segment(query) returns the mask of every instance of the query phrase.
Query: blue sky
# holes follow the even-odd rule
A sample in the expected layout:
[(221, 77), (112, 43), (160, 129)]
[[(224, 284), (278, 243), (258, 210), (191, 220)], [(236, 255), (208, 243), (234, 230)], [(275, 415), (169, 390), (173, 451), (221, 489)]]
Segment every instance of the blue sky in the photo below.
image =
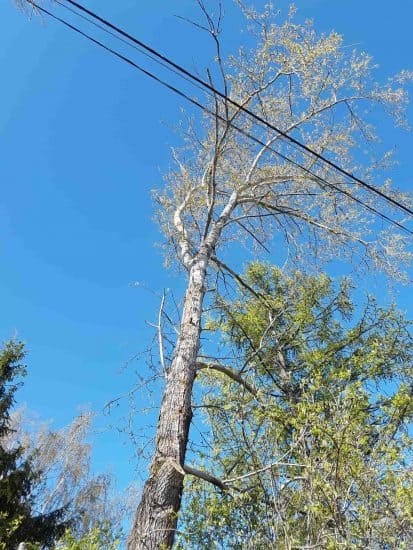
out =
[[(0, 25), (0, 69), (2, 77), (0, 113), (0, 305), (0, 339), (5, 339), (16, 333), (27, 343), (29, 373), (18, 399), (44, 418), (52, 418), (56, 427), (69, 423), (80, 406), (88, 405), (99, 412), (108, 400), (129, 389), (135, 380), (134, 370), (144, 372), (144, 365), (136, 362), (126, 370), (121, 369), (129, 358), (149, 345), (151, 333), (145, 321), (156, 319), (158, 299), (150, 293), (130, 285), (138, 280), (157, 292), (168, 286), (180, 294), (183, 282), (164, 269), (161, 251), (153, 245), (161, 240), (153, 216), (149, 190), (158, 185), (170, 162), (170, 147), (181, 144), (174, 127), (179, 121), (182, 101), (127, 66), (52, 21), (28, 20), (8, 1), (2, 3)], [(327, 32), (334, 29), (345, 36), (345, 42), (371, 53), (379, 64), (378, 75), (383, 78), (404, 68), (413, 70), (411, 21), (413, 17), (413, 3), (402, 0), (387, 2), (372, 0), (297, 0), (299, 18), (314, 18), (317, 28)], [(137, 2), (133, 1), (85, 0), (85, 4), (187, 67), (204, 72), (211, 50), (206, 38), (174, 16), (197, 17), (194, 0)], [(102, 430), (108, 424), (117, 424), (118, 415), (99, 418), (94, 460), (96, 469), (112, 468), (122, 486), (132, 475), (131, 449), (115, 429)], [(386, 144), (395, 148), (400, 164), (396, 172), (401, 188), (412, 189), (412, 135), (387, 130)], [(237, 46), (239, 18), (230, 0), (223, 0), (226, 10), (225, 43), (228, 54)], [(399, 306), (413, 316), (413, 303), (408, 289), (399, 293)]]

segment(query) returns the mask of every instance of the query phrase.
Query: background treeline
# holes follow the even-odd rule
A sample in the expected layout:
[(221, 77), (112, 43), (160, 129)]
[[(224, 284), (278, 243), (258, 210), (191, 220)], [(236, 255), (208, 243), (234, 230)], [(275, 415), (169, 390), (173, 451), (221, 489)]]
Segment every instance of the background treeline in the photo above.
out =
[(26, 373), (24, 344), (16, 339), (5, 343), (0, 353), (0, 549), (13, 550), (23, 541), (29, 549), (58, 547), (63, 550), (76, 550), (100, 548), (105, 549), (117, 548), (123, 539), (122, 527), (132, 501), (128, 501), (128, 495), (121, 496), (116, 492), (113, 476), (107, 473), (95, 474), (91, 472), (91, 459), (92, 445), (88, 442), (94, 414), (86, 412), (76, 417), (68, 427), (53, 431), (47, 423), (33, 422), (23, 408), (15, 408), (16, 391), (23, 382)]

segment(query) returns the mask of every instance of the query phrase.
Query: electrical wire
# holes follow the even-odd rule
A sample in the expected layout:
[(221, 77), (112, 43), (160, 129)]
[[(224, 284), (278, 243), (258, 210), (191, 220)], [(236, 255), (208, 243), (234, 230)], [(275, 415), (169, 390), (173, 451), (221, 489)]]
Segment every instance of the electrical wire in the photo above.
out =
[[(74, 15), (89, 23), (90, 24), (126, 45), (134, 49), (144, 56), (158, 64), (197, 88), (204, 93), (205, 89), (191, 79), (180, 73), (175, 69), (146, 51), (141, 47), (124, 39), (116, 33), (111, 31), (107, 28), (86, 16), (85, 16), (66, 5), (59, 0), (53, 0), (53, 4), (57, 4)], [(34, 5), (30, 0), (29, 1)]]
[(354, 181), (410, 215), (413, 215), (413, 210), (395, 199), (389, 196), (374, 186), (359, 178), (350, 172), (342, 168), (337, 164), (312, 149), (282, 130), (227, 96), (209, 83), (200, 78), (189, 71), (169, 58), (130, 34), (73, 0), (64, 0), (68, 3), (74, 6), (82, 11), (128, 39), (180, 73), (223, 99), (235, 107), (270, 129), (276, 132), (284, 138), (300, 148)]
[[(142, 67), (127, 57), (89, 35), (74, 25), (66, 21), (35, 2), (36, 1), (29, 2), (37, 9), (51, 18), (59, 22), (68, 28), (84, 37), (126, 63), (197, 107), (210, 115), (219, 119), (224, 123), (228, 123), (226, 119), (218, 114), (213, 112), (201, 103), (146, 69)], [(413, 231), (371, 206), (367, 204), (357, 197), (328, 181), (297, 162), (271, 147), (261, 140), (233, 123), (229, 123), (232, 128), (275, 154), (280, 158), (293, 165), (308, 174), (313, 178), (339, 193), (343, 194), (389, 223), (410, 234), (413, 235)]]

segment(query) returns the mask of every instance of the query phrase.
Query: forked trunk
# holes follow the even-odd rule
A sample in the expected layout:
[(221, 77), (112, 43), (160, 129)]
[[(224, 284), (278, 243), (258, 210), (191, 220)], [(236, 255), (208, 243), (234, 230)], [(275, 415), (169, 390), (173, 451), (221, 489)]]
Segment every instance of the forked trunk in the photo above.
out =
[(175, 350), (173, 360), (168, 373), (158, 422), (155, 452), (150, 466), (149, 477), (145, 484), (141, 499), (128, 540), (127, 550), (157, 550), (170, 548), (173, 543), (182, 494), (184, 477), (182, 467), (184, 463), (190, 425), (192, 416), (191, 403), (192, 388), (195, 376), (195, 365), (199, 349), (202, 311), (202, 307), (205, 291), (205, 280), (208, 258), (206, 254), (198, 257), (190, 270), (179, 336)]

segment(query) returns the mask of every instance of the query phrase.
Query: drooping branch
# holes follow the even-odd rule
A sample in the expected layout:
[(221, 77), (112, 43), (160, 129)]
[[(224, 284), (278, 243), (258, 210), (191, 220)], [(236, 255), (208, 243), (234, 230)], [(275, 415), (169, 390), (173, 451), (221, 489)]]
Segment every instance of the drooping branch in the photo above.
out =
[(297, 218), (326, 232), (338, 236), (342, 236), (348, 239), (356, 242), (366, 247), (370, 244), (356, 235), (350, 233), (339, 227), (335, 227), (322, 223), (306, 213), (300, 211), (289, 207), (285, 205), (276, 205), (260, 200), (253, 199), (250, 201), (270, 212), (286, 215)]
[(196, 366), (198, 370), (208, 369), (209, 370), (214, 370), (224, 374), (234, 381), (238, 383), (242, 386), (252, 395), (258, 400), (258, 391), (238, 373), (234, 370), (229, 367), (223, 365), (218, 363), (209, 363), (197, 362)]
[[(256, 470), (247, 473), (233, 478), (222, 480), (208, 472), (194, 468), (188, 465), (185, 465), (179, 468), (180, 473), (191, 475), (208, 482), (217, 487), (222, 491), (226, 491), (230, 490), (230, 485), (237, 481), (241, 481), (277, 467), (293, 467), (306, 468), (307, 464), (301, 464), (277, 461), (274, 462)], [(288, 481), (290, 482), (305, 479), (303, 476), (297, 476)]]
[(225, 483), (218, 478), (207, 472), (199, 470), (187, 465), (183, 465), (183, 469), (186, 474), (192, 475), (210, 483), (217, 487), (222, 491), (227, 491), (228, 487)]
[(223, 269), (229, 273), (239, 284), (257, 298), (265, 300), (264, 296), (256, 291), (238, 274), (227, 265), (216, 257), (217, 256), (212, 256), (211, 259), (218, 267)]

